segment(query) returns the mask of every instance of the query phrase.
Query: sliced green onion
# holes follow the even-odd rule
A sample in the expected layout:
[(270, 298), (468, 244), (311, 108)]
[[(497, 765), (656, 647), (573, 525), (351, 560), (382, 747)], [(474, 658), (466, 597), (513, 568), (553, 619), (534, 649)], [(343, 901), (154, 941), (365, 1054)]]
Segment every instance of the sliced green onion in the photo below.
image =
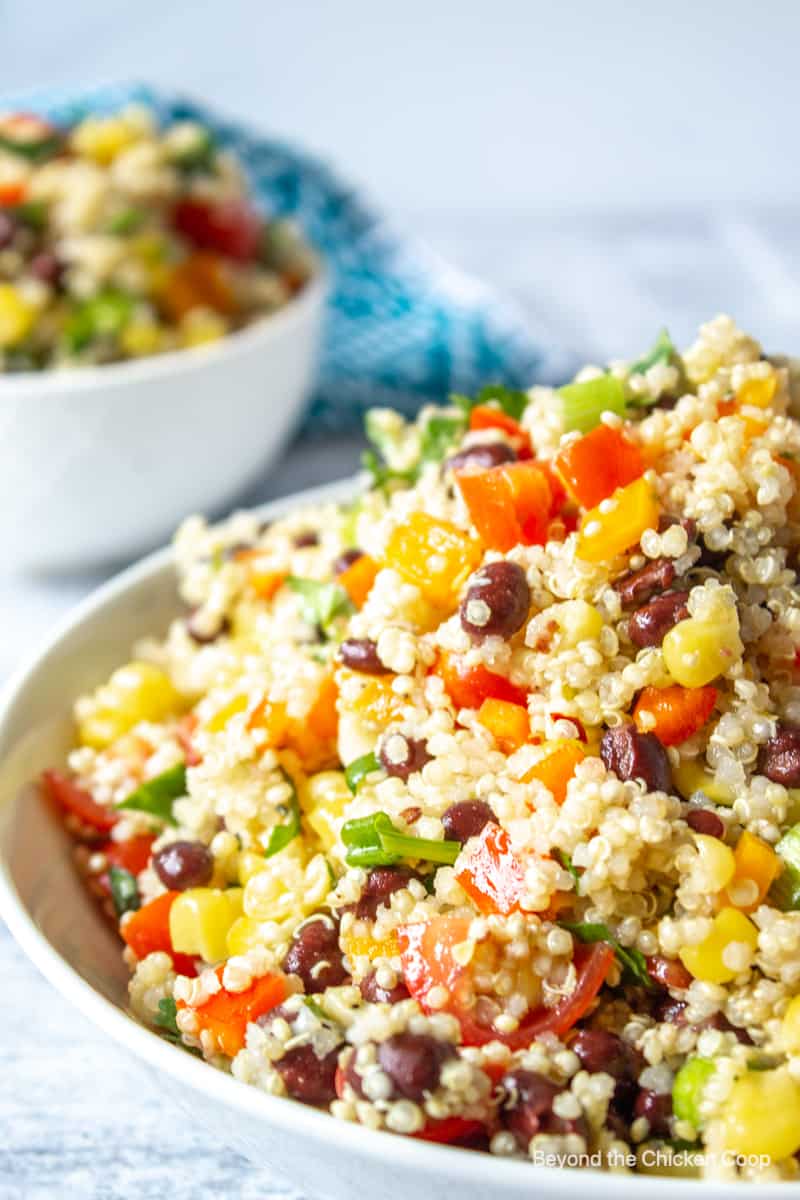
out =
[(134, 304), (132, 297), (115, 289), (108, 289), (77, 305), (68, 319), (65, 329), (65, 339), (69, 350), (76, 352), (83, 349), (98, 337), (113, 337), (118, 335), (129, 321), (133, 312)]
[(784, 911), (800, 910), (800, 823), (787, 831), (775, 846), (776, 851), (783, 863), (783, 870), (770, 889), (770, 897), (777, 906)]
[(688, 1059), (676, 1074), (673, 1084), (672, 1097), (674, 1115), (680, 1120), (689, 1122), (694, 1128), (699, 1130), (703, 1124), (700, 1109), (704, 1091), (716, 1068), (712, 1060), (697, 1056)]
[(380, 763), (374, 752), (370, 752), (353, 761), (345, 769), (345, 779), (351, 792), (355, 794), (363, 781), (369, 774), (380, 769)]
[(268, 858), (285, 848), (301, 831), (301, 811), (296, 788), (293, 781), (287, 772), (281, 767), (281, 773), (291, 789), (291, 794), (287, 804), (279, 806), (279, 811), (287, 818), (285, 822), (276, 826), (271, 830), (270, 837), (263, 855)]
[(667, 329), (663, 328), (659, 333), (653, 346), (645, 355), (631, 366), (629, 375), (645, 374), (650, 368), (658, 363), (668, 364), (672, 361), (673, 357), (677, 357), (677, 352)]
[(425, 839), (401, 833), (394, 825), (386, 813), (378, 812), (367, 817), (354, 819), (343, 824), (341, 834), (343, 843), (347, 851), (346, 861), (349, 866), (369, 867), (393, 865), (405, 859), (418, 859), (452, 866), (461, 851), (461, 844), (455, 841)]
[(560, 388), (557, 393), (561, 399), (565, 431), (587, 433), (598, 424), (604, 412), (612, 412), (623, 417), (626, 406), (623, 384), (618, 378), (608, 373), (582, 382), (569, 384)]
[(144, 812), (172, 825), (177, 824), (173, 816), (173, 802), (186, 794), (186, 767), (184, 763), (179, 763), (153, 778), (143, 783), (118, 806), (119, 809)]
[(140, 906), (140, 899), (136, 879), (134, 875), (126, 869), (113, 865), (109, 871), (109, 881), (113, 902), (117, 917), (121, 918), (124, 913), (137, 910)]

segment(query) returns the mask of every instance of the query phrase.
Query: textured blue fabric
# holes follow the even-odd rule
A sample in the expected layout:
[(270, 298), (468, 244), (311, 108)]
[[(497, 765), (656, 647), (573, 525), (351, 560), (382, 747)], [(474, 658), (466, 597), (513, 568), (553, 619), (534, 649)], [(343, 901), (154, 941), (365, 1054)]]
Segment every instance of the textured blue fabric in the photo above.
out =
[(332, 282), (319, 378), (304, 426), (309, 433), (353, 429), (372, 404), (390, 405), (412, 414), (424, 402), (442, 400), (452, 391), (470, 394), (489, 381), (520, 387), (564, 377), (572, 364), (568, 356), (538, 346), (518, 308), (491, 289), (450, 266), (416, 240), (403, 235), (323, 163), (289, 145), (267, 137), (219, 115), (200, 104), (137, 84), (109, 84), (81, 92), (56, 89), (1, 99), (0, 108), (35, 111), (59, 123), (69, 123), (90, 113), (109, 113), (132, 101), (150, 106), (162, 122), (196, 118), (212, 129), (218, 142), (237, 153), (265, 212), (294, 218), (326, 259)]

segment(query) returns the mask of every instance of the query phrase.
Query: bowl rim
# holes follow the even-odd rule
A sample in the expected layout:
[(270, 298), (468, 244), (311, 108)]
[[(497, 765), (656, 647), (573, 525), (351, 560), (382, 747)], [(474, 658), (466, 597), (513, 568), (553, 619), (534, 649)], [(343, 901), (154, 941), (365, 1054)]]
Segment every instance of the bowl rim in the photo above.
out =
[(205, 345), (181, 348), (112, 363), (18, 372), (0, 375), (0, 399), (68, 392), (72, 394), (120, 386), (143, 384), (168, 375), (195, 371), (245, 352), (262, 343), (268, 345), (315, 313), (327, 299), (331, 285), (331, 275), (320, 258), (316, 258), (313, 276), (280, 308), (257, 317), (242, 328), (232, 331), (216, 341)]
[[(647, 1190), (664, 1197), (678, 1189), (703, 1185), (706, 1196), (727, 1200), (746, 1185), (740, 1182), (612, 1173), (591, 1168), (571, 1169), (506, 1159), (382, 1131), (364, 1131), (364, 1127), (283, 1097), (272, 1096), (242, 1082), (166, 1042), (96, 991), (53, 947), (28, 912), (14, 886), (5, 857), (0, 857), (0, 916), (23, 951), (58, 992), (122, 1048), (182, 1084), (235, 1111), (305, 1137), (318, 1140), (345, 1153), (399, 1167), (402, 1161), (439, 1179), (481, 1181), (489, 1191), (509, 1184), (517, 1195), (525, 1184), (532, 1193), (538, 1183), (552, 1185), (557, 1175), (561, 1192), (578, 1200), (587, 1186), (607, 1192), (607, 1200), (621, 1196), (633, 1200)], [(155, 551), (107, 581), (70, 610), (0, 690), (0, 731), (12, 716), (18, 697), (66, 636), (128, 590), (154, 579), (175, 562), (171, 545)], [(279, 498), (253, 510), (265, 518), (280, 517), (300, 506), (348, 499), (358, 488), (359, 475)], [(771, 1200), (787, 1196), (787, 1182), (758, 1183), (759, 1196)]]

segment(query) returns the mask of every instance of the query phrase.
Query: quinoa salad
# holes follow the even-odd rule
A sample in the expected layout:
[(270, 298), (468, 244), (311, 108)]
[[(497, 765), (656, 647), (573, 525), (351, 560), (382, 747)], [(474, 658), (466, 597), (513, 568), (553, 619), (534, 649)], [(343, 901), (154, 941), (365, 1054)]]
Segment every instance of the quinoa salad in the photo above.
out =
[(88, 116), (70, 128), (58, 128), (29, 113), (0, 116), (0, 373), (102, 364), (210, 343), (284, 306), (314, 273), (313, 254), (289, 221), (268, 219), (258, 212), (236, 157), (216, 145), (212, 131), (196, 121), (181, 121), (161, 130), (147, 107), (131, 106), (111, 116)]
[(385, 409), (370, 414), (366, 486), (354, 502), (310, 507), (269, 523), (244, 512), (215, 527), (194, 516), (177, 533), (175, 552), (184, 613), (75, 706), (77, 739), (66, 768), (45, 772), (43, 790), (72, 833), (79, 870), (125, 942), (132, 1012), (157, 1033), (249, 1085), (372, 1128), (525, 1161), (757, 1181), (799, 1178), (800, 1103), (800, 443), (787, 360), (769, 357), (727, 317), (716, 317), (681, 355), (665, 332), (639, 361), (585, 369), (566, 387), (515, 392), (497, 386), (423, 410), (413, 424)]

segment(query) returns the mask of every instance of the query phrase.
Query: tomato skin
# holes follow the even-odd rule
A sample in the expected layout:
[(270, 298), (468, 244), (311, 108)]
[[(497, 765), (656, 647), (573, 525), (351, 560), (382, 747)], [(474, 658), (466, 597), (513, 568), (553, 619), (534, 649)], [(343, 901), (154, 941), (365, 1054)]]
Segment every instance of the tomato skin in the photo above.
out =
[(465, 668), (458, 656), (450, 654), (441, 654), (437, 669), (444, 682), (445, 688), (456, 708), (479, 708), (485, 699), (496, 699), (523, 706), (527, 705), (527, 694), (521, 689), (512, 684), (507, 678), (492, 672), (481, 665)]
[(42, 781), (49, 797), (63, 812), (75, 817), (83, 824), (99, 832), (109, 832), (117, 822), (119, 816), (114, 810), (98, 804), (86, 789), (82, 788), (68, 774), (55, 770), (47, 770), (42, 773)]
[(126, 870), (137, 876), (149, 863), (152, 846), (155, 840), (155, 835), (146, 834), (133, 837), (121, 842), (108, 842), (101, 849), (109, 864)]
[(194, 959), (187, 955), (178, 953), (173, 950), (169, 930), (169, 914), (173, 903), (181, 893), (176, 891), (169, 891), (160, 895), (133, 913), (120, 931), (123, 939), (139, 960), (154, 952), (163, 952), (169, 954), (172, 959), (176, 973), (192, 977), (197, 974)]
[(606, 943), (576, 944), (573, 958), (578, 974), (578, 982), (573, 992), (551, 1008), (544, 1007), (531, 1011), (515, 1031), (505, 1034), (477, 1023), (465, 1001), (470, 991), (468, 969), (457, 962), (454, 948), (469, 937), (470, 918), (440, 916), (428, 921), (399, 926), (398, 932), (403, 976), (408, 990), (426, 1012), (435, 1010), (425, 1002), (432, 987), (445, 987), (450, 994), (450, 1003), (443, 1009), (438, 1005), (436, 1010), (449, 1012), (460, 1021), (463, 1045), (479, 1046), (497, 1040), (514, 1050), (525, 1048), (546, 1031), (561, 1035), (571, 1028), (586, 1014), (603, 984), (614, 961), (614, 951)]
[(467, 864), (455, 876), (481, 913), (509, 915), (518, 909), (525, 890), (524, 871), (521, 862), (513, 852), (507, 831), (497, 823), (491, 821), (486, 824), (469, 852)]
[(200, 200), (189, 199), (178, 202), (173, 213), (173, 227), (200, 248), (214, 251), (227, 257), (241, 262), (253, 260), (259, 252), (262, 232), (262, 222), (258, 214), (243, 201), (230, 200), (213, 204)]

